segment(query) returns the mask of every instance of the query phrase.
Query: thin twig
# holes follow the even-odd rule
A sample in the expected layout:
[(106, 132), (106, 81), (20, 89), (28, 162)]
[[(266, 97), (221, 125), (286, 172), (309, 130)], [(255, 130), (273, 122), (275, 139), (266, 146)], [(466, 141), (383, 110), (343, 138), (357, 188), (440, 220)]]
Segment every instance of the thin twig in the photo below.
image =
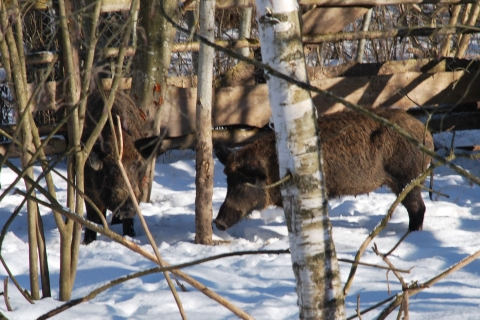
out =
[[(140, 221), (146, 234), (148, 239), (157, 259), (157, 263), (162, 267), (166, 266), (165, 262), (162, 258), (159, 251), (155, 241), (147, 225), (137, 201), (135, 194), (131, 186), (129, 179), (125, 170), (122, 163), (123, 147), (123, 139), (121, 121), (119, 116), (117, 116), (117, 122), (119, 133), (119, 139), (115, 142), (119, 141), (117, 162), (119, 168), (129, 192), (131, 200), (134, 206)], [(164, 272), (164, 275), (172, 293), (177, 304), (179, 311), (183, 320), (188, 319), (183, 308), (182, 303), (168, 272)], [(113, 125), (113, 122), (110, 113), (109, 118)], [(113, 126), (112, 129), (114, 131)]]
[(450, 196), (446, 194), (440, 192), (432, 189), (432, 188), (427, 187), (423, 185), (420, 185), (421, 188), (430, 192), (446, 198), (450, 198)]
[(378, 249), (377, 245), (374, 242), (374, 246), (372, 248), (375, 254), (382, 258), (383, 261), (390, 267), (392, 271), (400, 282), (402, 286), (403, 289), (406, 289), (408, 287), (403, 278), (400, 274), (394, 270), (395, 268), (391, 262), (389, 260), (386, 255), (381, 254)]
[(362, 319), (360, 311), (360, 294), (358, 294), (357, 297), (357, 309), (356, 307), (357, 317), (361, 320), (362, 320)]
[(2, 229), (0, 236), (0, 261), (8, 274), (19, 291), (24, 297), (28, 301), (32, 304), (34, 304), (33, 298), (28, 292), (28, 291), (23, 289), (12, 273), (1, 253), (1, 250), (6, 233), (10, 225), (16, 217), (25, 203), (27, 198), (24, 198), (20, 204), (14, 211), (5, 224)]
[(210, 257), (178, 265), (166, 267), (155, 267), (113, 280), (102, 286), (94, 290), (84, 297), (72, 300), (45, 314), (38, 318), (38, 320), (44, 320), (59, 314), (60, 313), (79, 304), (90, 300), (96, 297), (100, 293), (108, 289), (132, 279), (155, 273), (168, 271), (182, 268), (217, 259), (225, 258), (225, 257), (255, 254), (276, 254), (289, 253), (288, 249), (284, 250), (271, 250), (249, 251), (233, 252)]
[[(431, 279), (423, 283), (411, 285), (409, 288), (408, 293), (410, 297), (415, 295), (423, 290), (432, 286), (447, 276), (459, 270), (474, 261), (480, 258), (480, 250), (463, 259)], [(403, 299), (403, 294), (398, 294), (395, 298), (395, 300), (381, 312), (377, 319), (385, 319), (395, 308), (399, 306)]]
[[(394, 296), (392, 296), (366, 309), (361, 311), (360, 314), (362, 315), (367, 313), (390, 301), (396, 297)], [(347, 318), (345, 319), (347, 320), (352, 320), (358, 317), (358, 315), (356, 314), (351, 316)]]
[[(354, 260), (359, 261), (364, 252), (367, 248), (369, 244), (386, 226), (388, 222), (391, 218), (395, 209), (398, 205), (412, 189), (423, 183), (426, 178), (431, 172), (434, 169), (435, 165), (431, 166), (418, 177), (412, 181), (403, 189), (389, 209), (387, 213), (381, 221), (370, 234), (366, 238), (357, 252)], [(353, 281), (357, 267), (357, 264), (353, 264), (351, 268), (349, 276), (344, 286), (344, 294), (347, 295), (349, 289)]]
[(340, 262), (343, 262), (353, 264), (361, 265), (375, 268), (387, 270), (394, 270), (398, 272), (405, 273), (410, 273), (411, 269), (410, 270), (400, 269), (391, 269), (391, 268), (387, 266), (383, 266), (374, 264), (371, 264), (354, 260), (337, 258), (339, 259), (336, 259)]
[(411, 232), (409, 229), (400, 239), (391, 250), (386, 253), (385, 256), (389, 256), (405, 239)]
[(291, 174), (290, 173), (285, 176), (285, 177), (274, 183), (269, 185), (264, 186), (260, 186), (246, 182), (245, 185), (255, 188), (262, 189), (268, 189), (276, 187), (282, 184), (287, 181), (291, 178)]
[[(50, 195), (46, 190), (33, 180), (27, 178), (28, 181), (43, 195), (50, 201), (50, 204), (37, 198), (32, 199), (40, 204), (57, 211), (66, 217), (92, 230), (101, 234), (139, 254), (151, 261), (158, 264), (158, 259), (152, 254), (131, 241), (126, 239), (114, 232), (108, 229), (104, 229), (76, 214), (66, 210), (63, 206), (59, 204), (57, 200)], [(225, 307), (242, 319), (253, 319), (251, 316), (205, 286), (193, 278), (184, 273), (176, 269), (170, 271), (209, 297)], [(13, 170), (18, 170), (11, 162), (6, 161), (7, 166)], [(19, 191), (19, 194), (27, 195), (20, 191)]]
[(4, 278), (4, 292), (3, 292), (5, 304), (8, 311), (13, 311), (13, 308), (11, 307), (8, 295), (8, 286), (9, 278), (8, 276)]

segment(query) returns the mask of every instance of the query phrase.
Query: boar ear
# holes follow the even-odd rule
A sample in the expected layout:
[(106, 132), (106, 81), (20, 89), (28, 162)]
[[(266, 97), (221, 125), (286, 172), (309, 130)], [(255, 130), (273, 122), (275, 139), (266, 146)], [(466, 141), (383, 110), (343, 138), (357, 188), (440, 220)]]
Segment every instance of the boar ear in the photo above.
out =
[(160, 136), (154, 136), (150, 137), (139, 139), (134, 142), (134, 145), (138, 152), (141, 154), (144, 159), (148, 158), (154, 155), (155, 157), (159, 155), (160, 151), (160, 145), (162, 140)]
[(232, 152), (231, 150), (226, 147), (223, 143), (217, 143), (214, 148), (214, 152), (219, 161), (224, 165), (226, 164), (228, 158)]
[(103, 162), (100, 157), (100, 156), (97, 151), (92, 150), (89, 155), (87, 161), (88, 164), (93, 170), (98, 171), (102, 169), (103, 167)]
[(267, 176), (265, 170), (262, 166), (260, 161), (257, 159), (249, 159), (249, 160), (245, 162), (244, 166), (240, 169), (243, 173), (249, 176), (253, 176), (260, 179), (265, 180)]

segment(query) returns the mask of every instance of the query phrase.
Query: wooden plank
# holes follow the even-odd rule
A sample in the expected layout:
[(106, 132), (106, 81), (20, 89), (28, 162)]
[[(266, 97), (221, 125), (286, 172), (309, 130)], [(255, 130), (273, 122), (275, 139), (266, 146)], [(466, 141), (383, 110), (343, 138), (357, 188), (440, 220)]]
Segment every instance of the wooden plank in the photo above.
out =
[[(342, 77), (312, 81), (312, 85), (331, 92), (351, 102), (367, 107), (394, 107), (406, 110), (421, 105), (456, 104), (465, 94), (464, 102), (475, 101), (480, 101), (480, 90), (474, 90), (464, 93), (474, 76), (472, 73), (462, 71), (432, 73), (410, 72), (399, 74), (376, 76), (354, 77)], [(215, 94), (215, 102), (212, 114), (213, 126), (224, 126), (245, 125), (257, 127), (262, 127), (268, 124), (271, 114), (268, 98), (266, 84), (247, 87), (232, 87), (218, 89)], [(168, 108), (162, 118), (164, 131), (169, 136), (174, 137), (193, 133), (195, 129), (194, 116), (196, 93), (196, 88), (174, 88), (170, 87), (167, 92)], [(317, 94), (313, 94), (313, 101), (320, 114), (332, 113), (345, 109), (344, 105), (336, 102)], [(480, 84), (480, 79), (476, 79), (471, 88), (478, 88)]]
[[(430, 74), (417, 72), (410, 72), (381, 76), (359, 77), (342, 77), (312, 81), (312, 85), (331, 92), (346, 99), (347, 101), (367, 107), (394, 107), (406, 110), (419, 105), (455, 104), (460, 101), (465, 94), (463, 102), (480, 101), (480, 91), (473, 89), (468, 92), (464, 92), (474, 78), (473, 73), (462, 71), (442, 72)], [(312, 98), (320, 114), (340, 111), (346, 108), (341, 104), (316, 94), (312, 94)], [(476, 79), (471, 88), (479, 88), (480, 80)]]
[(61, 90), (62, 86), (61, 87), (62, 82), (46, 82), (40, 85), (31, 83), (27, 84), (27, 88), (28, 96), (31, 98), (36, 88), (40, 86), (38, 93), (31, 101), (30, 109), (33, 111), (46, 110), (57, 110), (60, 106), (54, 101), (60, 101), (58, 93)]
[(334, 8), (314, 8), (303, 14), (302, 35), (328, 34), (341, 32), (345, 27), (359, 17), (364, 15), (370, 9), (366, 7), (336, 7)]
[(434, 59), (414, 59), (395, 61), (389, 61), (382, 63), (365, 63), (349, 62), (337, 66), (315, 67), (307, 67), (308, 76), (311, 81), (327, 78), (344, 77), (375, 76), (396, 74), (408, 72), (417, 72), (430, 73), (445, 72), (457, 70), (468, 70), (471, 72), (478, 69), (480, 65), (477, 61), (463, 59), (445, 58), (440, 60)]
[[(212, 123), (213, 127), (226, 126), (245, 125), (259, 128), (264, 127), (271, 115), (267, 93), (266, 85), (254, 85), (256, 86), (234, 87), (230, 87), (218, 89), (214, 93), (214, 103), (212, 107)], [(161, 133), (169, 137), (179, 137), (195, 132), (196, 88), (180, 88), (169, 86), (167, 90), (162, 111)]]
[[(476, 73), (471, 70), (466, 71), (440, 72), (431, 73), (410, 71), (401, 73), (387, 74), (393, 68), (385, 68), (383, 75), (348, 77), (323, 78), (311, 81), (312, 85), (316, 86), (323, 90), (327, 90), (351, 102), (368, 107), (394, 107), (407, 109), (420, 105), (456, 104), (464, 96), (463, 102), (473, 102), (480, 101), (480, 90), (472, 90), (465, 92)], [(214, 97), (214, 103), (212, 113), (212, 121), (214, 126), (226, 126), (245, 125), (260, 128), (268, 124), (271, 114), (268, 98), (266, 84), (252, 86), (217, 88)], [(179, 137), (195, 132), (195, 122), (196, 88), (181, 88), (168, 86), (164, 104), (162, 108), (162, 132), (169, 137)], [(35, 107), (48, 107), (52, 109), (58, 108), (61, 100), (61, 83), (48, 82), (42, 87), (41, 94), (33, 100)], [(320, 95), (314, 94), (313, 100), (320, 114), (336, 112), (344, 109), (344, 106)], [(410, 69), (412, 65), (424, 70), (441, 70), (449, 68), (447, 64), (440, 65), (423, 62), (419, 64), (405, 64), (405, 68)], [(131, 79), (123, 79), (121, 89), (128, 89), (131, 84)], [(471, 88), (480, 88), (480, 79), (476, 79)], [(108, 88), (110, 79), (103, 79), (104, 89)], [(33, 92), (33, 87), (29, 85), (29, 92)], [(53, 102), (55, 95), (59, 103)]]
[[(66, 141), (63, 139), (54, 138), (49, 141), (49, 143), (45, 146), (44, 151), (46, 155), (63, 154), (66, 150)], [(18, 158), (22, 154), (22, 150), (17, 147), (19, 146), (13, 146), (12, 149), (9, 154), (9, 158)], [(10, 143), (2, 143), (4, 144), (0, 144), (0, 154), (4, 156), (7, 150), (10, 145)]]

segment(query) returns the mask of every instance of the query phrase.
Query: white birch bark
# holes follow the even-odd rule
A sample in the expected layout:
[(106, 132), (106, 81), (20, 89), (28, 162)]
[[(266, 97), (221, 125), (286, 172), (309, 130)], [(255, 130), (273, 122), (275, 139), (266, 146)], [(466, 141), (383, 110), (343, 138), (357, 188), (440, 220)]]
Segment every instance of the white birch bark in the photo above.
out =
[[(240, 17), (239, 34), (239, 39), (251, 38), (251, 20), (253, 8), (252, 7), (248, 7), (246, 8), (241, 8), (239, 13)], [(238, 50), (237, 52), (242, 55), (246, 57), (250, 56), (249, 55), (250, 49), (249, 47), (245, 47)]]
[[(331, 233), (331, 225), (328, 218), (326, 190), (324, 186), (320, 147), (315, 111), (309, 92), (278, 78), (266, 75), (276, 136), (281, 178), (291, 172), (294, 181), (282, 187), (282, 197), (289, 235), (292, 263), (297, 285), (298, 302), (301, 319), (345, 319), (344, 302), (337, 259)], [(263, 62), (268, 64), (275, 69), (298, 80), (307, 81), (307, 75), (302, 45), (297, 1), (292, 0), (257, 0), (257, 9)]]

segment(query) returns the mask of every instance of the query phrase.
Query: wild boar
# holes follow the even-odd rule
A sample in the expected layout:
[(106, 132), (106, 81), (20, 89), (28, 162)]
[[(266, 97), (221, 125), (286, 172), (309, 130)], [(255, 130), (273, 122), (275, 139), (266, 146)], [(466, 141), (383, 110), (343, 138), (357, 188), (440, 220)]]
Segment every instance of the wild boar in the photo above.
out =
[[(116, 158), (115, 139), (108, 121), (107, 121), (86, 162), (85, 169), (85, 193), (94, 203), (105, 217), (107, 208), (113, 212), (112, 224), (121, 222), (123, 226), (123, 235), (135, 236), (133, 217), (136, 213), (125, 182), (121, 174)], [(146, 173), (146, 159), (134, 148), (134, 141), (143, 138), (146, 124), (141, 112), (130, 97), (120, 91), (116, 96), (111, 112), (115, 125), (115, 134), (118, 140), (120, 130), (116, 124), (117, 115), (120, 116), (123, 141), (123, 153), (122, 162), (137, 200), (141, 197), (142, 181)], [(102, 114), (106, 112), (104, 101), (99, 92), (93, 92), (88, 98), (83, 132), (82, 137), (82, 143), (87, 141)], [(97, 223), (101, 223), (101, 219), (95, 210), (85, 200), (87, 220)], [(86, 228), (83, 244), (89, 244), (96, 239), (96, 232)]]
[[(347, 195), (356, 195), (370, 192), (384, 185), (388, 186), (397, 196), (407, 184), (419, 176), (430, 165), (431, 159), (391, 128), (383, 126), (367, 117), (354, 112), (347, 111), (320, 117), (318, 121), (324, 164), (325, 181), (327, 192), (329, 198)], [(214, 222), (218, 230), (225, 230), (232, 226), (255, 210), (262, 210), (271, 205), (282, 207), (282, 199), (279, 187), (264, 189), (255, 188), (246, 184), (247, 183), (262, 187), (279, 181), (279, 168), (275, 143), (275, 134), (272, 133), (234, 152), (221, 145), (215, 146), (215, 153), (221, 163), (225, 165), (224, 172), (227, 177), (227, 195)], [(402, 127), (429, 149), (433, 151), (433, 138), (422, 123), (401, 110), (392, 109), (375, 111), (379, 115)], [(402, 202), (409, 214), (409, 231), (422, 230), (425, 208), (421, 193), (421, 187), (415, 187)]]

